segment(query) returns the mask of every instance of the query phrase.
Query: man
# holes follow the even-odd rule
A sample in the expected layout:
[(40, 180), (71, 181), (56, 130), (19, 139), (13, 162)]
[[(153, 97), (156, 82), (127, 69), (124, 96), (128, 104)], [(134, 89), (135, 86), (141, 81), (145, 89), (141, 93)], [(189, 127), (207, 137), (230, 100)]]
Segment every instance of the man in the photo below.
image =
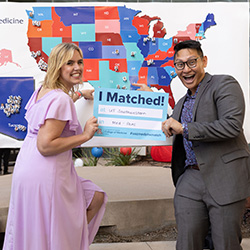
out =
[(245, 107), (243, 93), (238, 83), (233, 77), (226, 75), (211, 75), (205, 72), (207, 64), (207, 57), (203, 55), (201, 44), (197, 41), (188, 40), (175, 45), (174, 63), (177, 75), (188, 90), (186, 95), (178, 101), (174, 109), (172, 117), (165, 121), (162, 128), (167, 137), (174, 135), (173, 141), (172, 164), (172, 176), (176, 188), (174, 201), (176, 221), (178, 225), (177, 250), (201, 250), (210, 226), (215, 250), (241, 250), (241, 223), (246, 197), (250, 196), (250, 152), (244, 136), (242, 127), (244, 116)]

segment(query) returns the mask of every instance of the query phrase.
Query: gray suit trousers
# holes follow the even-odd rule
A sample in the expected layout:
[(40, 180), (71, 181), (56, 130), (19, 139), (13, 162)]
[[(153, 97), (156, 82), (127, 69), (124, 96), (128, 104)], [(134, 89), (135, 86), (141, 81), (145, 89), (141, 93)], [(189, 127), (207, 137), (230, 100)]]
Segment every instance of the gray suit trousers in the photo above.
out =
[(176, 249), (179, 250), (202, 250), (203, 248), (204, 240), (207, 234), (211, 221), (212, 239), (214, 244), (215, 250), (242, 250), (241, 243), (242, 238), (241, 229), (242, 216), (245, 208), (245, 200), (241, 200), (237, 202), (221, 206), (216, 203), (209, 193), (202, 178), (200, 171), (192, 169), (187, 169), (181, 177), (178, 180), (176, 188), (174, 200), (176, 221), (178, 226), (178, 235)]

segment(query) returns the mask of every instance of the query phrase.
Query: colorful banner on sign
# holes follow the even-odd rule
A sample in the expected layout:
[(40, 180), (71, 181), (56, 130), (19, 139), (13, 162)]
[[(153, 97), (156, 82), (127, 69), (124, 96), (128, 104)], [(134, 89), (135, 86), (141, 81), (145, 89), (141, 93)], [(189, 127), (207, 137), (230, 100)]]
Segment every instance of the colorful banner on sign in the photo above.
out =
[(168, 97), (170, 96), (166, 93), (122, 90), (116, 89), (98, 88), (95, 89), (94, 108), (94, 116), (98, 118), (99, 128), (95, 135), (97, 136), (108, 137), (133, 139), (146, 140), (151, 140), (164, 141), (166, 138), (161, 129), (162, 123), (167, 117)]

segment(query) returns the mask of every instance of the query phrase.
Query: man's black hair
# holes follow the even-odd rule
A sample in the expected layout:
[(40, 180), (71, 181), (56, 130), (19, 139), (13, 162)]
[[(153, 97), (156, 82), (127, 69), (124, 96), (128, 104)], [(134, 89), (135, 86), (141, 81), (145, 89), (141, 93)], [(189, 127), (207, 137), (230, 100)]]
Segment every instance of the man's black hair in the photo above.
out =
[(202, 57), (203, 57), (203, 52), (201, 48), (201, 43), (199, 41), (191, 40), (188, 40), (181, 42), (175, 45), (174, 50), (174, 52), (175, 50), (174, 59), (178, 51), (180, 51), (182, 49), (193, 49), (197, 50), (198, 54)]

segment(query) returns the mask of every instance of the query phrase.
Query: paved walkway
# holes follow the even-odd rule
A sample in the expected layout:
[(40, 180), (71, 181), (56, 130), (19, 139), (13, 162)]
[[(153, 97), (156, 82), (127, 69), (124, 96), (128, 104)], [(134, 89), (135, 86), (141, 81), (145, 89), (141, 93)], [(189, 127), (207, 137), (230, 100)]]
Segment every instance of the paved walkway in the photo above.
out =
[[(90, 250), (175, 250), (175, 241), (162, 241), (158, 242), (147, 242), (127, 243), (112, 243), (106, 244), (108, 243), (96, 244), (92, 244), (90, 248)], [(249, 238), (245, 239), (244, 237), (242, 244), (242, 246), (243, 250), (249, 250), (250, 248), (250, 240)]]
[[(76, 168), (79, 175), (91, 180), (104, 189), (108, 194), (110, 202), (129, 201), (160, 199), (168, 199), (173, 197), (174, 189), (171, 178), (171, 173), (169, 168), (155, 167), (129, 166), (131, 167), (105, 167), (102, 166), (98, 167), (94, 167)], [(91, 245), (90, 250), (175, 250), (175, 241), (163, 241), (159, 242), (146, 242), (124, 243), (96, 243)], [(1, 176), (0, 181), (0, 207), (7, 207), (9, 202), (11, 179), (12, 175), (5, 176)], [(250, 250), (250, 238), (246, 239), (244, 237), (242, 244), (243, 250)]]

